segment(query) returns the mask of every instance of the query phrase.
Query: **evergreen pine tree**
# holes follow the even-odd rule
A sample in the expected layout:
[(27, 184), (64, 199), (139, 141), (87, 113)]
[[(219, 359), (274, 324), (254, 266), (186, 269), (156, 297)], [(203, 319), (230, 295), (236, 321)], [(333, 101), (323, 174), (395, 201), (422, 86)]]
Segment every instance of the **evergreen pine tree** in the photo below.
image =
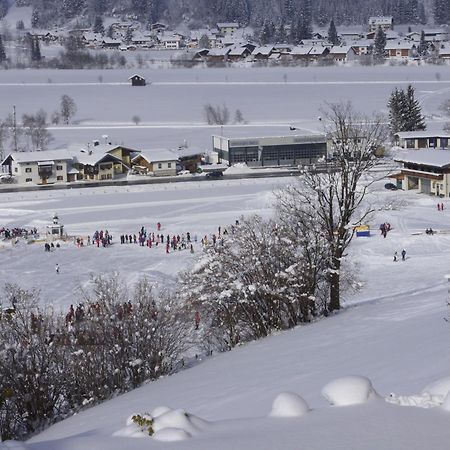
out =
[(37, 8), (33, 8), (31, 18), (31, 24), (32, 28), (37, 28), (39, 25), (40, 17), (40, 13), (38, 9)]
[(2, 36), (0, 34), (0, 63), (4, 62), (7, 58), (6, 57), (6, 53), (4, 47)]
[(286, 43), (287, 37), (287, 35), (285, 29), (284, 21), (282, 21), (277, 31), (276, 36), (276, 42), (279, 43)]
[(392, 136), (397, 132), (425, 130), (426, 126), (424, 117), (422, 116), (420, 104), (415, 98), (414, 89), (411, 85), (409, 85), (406, 92), (402, 89), (397, 88), (392, 92), (388, 102), (389, 114), (389, 125)]
[(424, 30), (422, 30), (421, 35), (420, 41), (417, 51), (418, 49), (418, 52), (419, 56), (423, 57), (427, 55), (428, 48), (428, 44), (425, 39), (425, 35)]
[(294, 16), (294, 11), (293, 0), (284, 0), (284, 5), (283, 18), (286, 23), (292, 23)]
[(268, 22), (264, 22), (259, 38), (260, 44), (263, 45), (267, 45), (270, 41), (270, 29), (269, 24)]
[(378, 60), (380, 60), (384, 58), (385, 53), (386, 39), (386, 35), (380, 26), (379, 26), (375, 37), (374, 44), (374, 57)]
[(425, 119), (421, 112), (421, 108), (419, 102), (415, 97), (415, 90), (410, 84), (407, 89), (406, 96), (406, 103), (407, 107), (406, 116), (405, 131), (417, 131), (426, 129)]
[(339, 39), (336, 28), (334, 22), (334, 20), (332, 19), (329, 26), (328, 33), (328, 40), (331, 44), (335, 45), (339, 44)]
[(389, 115), (389, 127), (392, 137), (396, 132), (404, 131), (404, 117), (406, 110), (406, 102), (405, 95), (404, 91), (397, 88), (391, 93), (388, 103)]
[(434, 17), (435, 23), (440, 24), (445, 24), (449, 22), (450, 18), (450, 0), (435, 0), (434, 5)]
[(101, 16), (96, 16), (93, 28), (93, 30), (96, 34), (97, 33), (103, 34), (104, 32), (103, 20)]

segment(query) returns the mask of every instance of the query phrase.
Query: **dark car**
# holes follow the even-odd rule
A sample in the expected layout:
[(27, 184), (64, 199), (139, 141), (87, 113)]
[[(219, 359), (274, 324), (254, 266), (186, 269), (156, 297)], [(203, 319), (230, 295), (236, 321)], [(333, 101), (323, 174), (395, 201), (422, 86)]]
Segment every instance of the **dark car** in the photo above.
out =
[(223, 177), (223, 172), (221, 171), (213, 171), (206, 174), (207, 179), (208, 178), (212, 178), (217, 179)]
[(392, 190), (398, 190), (398, 188), (395, 184), (391, 183), (387, 183), (384, 185), (385, 189)]

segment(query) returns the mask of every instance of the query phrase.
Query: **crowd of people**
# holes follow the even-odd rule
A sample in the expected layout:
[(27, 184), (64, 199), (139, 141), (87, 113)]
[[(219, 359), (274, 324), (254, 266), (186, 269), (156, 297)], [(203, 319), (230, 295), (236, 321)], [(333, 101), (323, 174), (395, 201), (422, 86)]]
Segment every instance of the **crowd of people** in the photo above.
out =
[(33, 228), (28, 229), (19, 227), (15, 227), (10, 229), (5, 227), (1, 227), (3, 228), (0, 228), (0, 236), (1, 236), (5, 239), (11, 239), (19, 237), (37, 236), (38, 232), (35, 227)]

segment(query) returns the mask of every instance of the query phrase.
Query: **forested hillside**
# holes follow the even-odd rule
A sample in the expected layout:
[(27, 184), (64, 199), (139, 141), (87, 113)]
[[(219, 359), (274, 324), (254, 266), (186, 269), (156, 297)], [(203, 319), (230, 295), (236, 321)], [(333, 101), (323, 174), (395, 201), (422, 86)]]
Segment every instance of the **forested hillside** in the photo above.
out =
[[(183, 22), (192, 28), (208, 24), (212, 25), (218, 21), (237, 21), (244, 25), (261, 26), (267, 18), (278, 23), (297, 21), (301, 17), (306, 17), (318, 25), (325, 25), (333, 18), (336, 25), (364, 24), (370, 15), (392, 15), (396, 24), (405, 23), (422, 23), (433, 22), (443, 24), (450, 22), (450, 0), (278, 0), (15, 0), (18, 5), (33, 6), (33, 24), (37, 27), (66, 23), (72, 19), (82, 17), (87, 21), (93, 22), (95, 16), (112, 15), (133, 18), (145, 23), (150, 23), (160, 20), (165, 21), (172, 25), (177, 25)], [(5, 14), (12, 0), (0, 0), (0, 17)]]

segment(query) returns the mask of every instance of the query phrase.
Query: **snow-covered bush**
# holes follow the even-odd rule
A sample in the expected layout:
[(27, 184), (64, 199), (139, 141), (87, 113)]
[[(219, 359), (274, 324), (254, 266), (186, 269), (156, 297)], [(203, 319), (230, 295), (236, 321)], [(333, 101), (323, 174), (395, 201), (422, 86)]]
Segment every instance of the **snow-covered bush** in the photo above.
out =
[(331, 405), (338, 406), (345, 406), (350, 405), (363, 404), (370, 400), (378, 397), (378, 395), (374, 389), (371, 382), (368, 378), (361, 376), (346, 376), (334, 380), (323, 387), (322, 394)]
[(275, 330), (287, 329), (299, 323), (309, 321), (316, 312), (316, 290), (318, 285), (316, 269), (302, 255), (303, 249), (302, 245), (307, 245), (306, 241), (293, 241), (285, 228), (279, 226), (272, 220), (264, 220), (257, 215), (246, 219), (241, 219), (241, 223), (213, 245), (208, 246), (193, 270), (182, 275), (182, 286), (181, 293), (192, 308), (202, 313), (203, 323), (202, 331), (206, 340), (214, 347), (220, 350), (233, 347), (239, 343), (267, 336)]
[(0, 438), (5, 439), (23, 437), (50, 423), (87, 405), (133, 388), (147, 380), (155, 379), (176, 369), (187, 347), (188, 326), (183, 312), (168, 295), (161, 297), (154, 294), (147, 279), (139, 281), (130, 296), (116, 276), (95, 278), (91, 291), (85, 293), (84, 302), (68, 312), (65, 318), (50, 311), (38, 308), (37, 293), (23, 290), (15, 286), (7, 286), (6, 291), (7, 300), (0, 303), (11, 304), (8, 310), (0, 311)]
[(181, 409), (172, 410), (166, 407), (158, 407), (153, 410), (151, 414), (146, 413), (142, 415), (136, 414), (130, 417), (127, 421), (125, 427), (115, 432), (112, 436), (127, 437), (134, 437), (141, 438), (149, 436), (156, 440), (165, 441), (178, 441), (187, 439), (199, 433), (208, 427), (209, 423), (205, 420), (200, 418)]
[(282, 392), (274, 399), (271, 410), (269, 415), (272, 417), (300, 417), (308, 413), (310, 409), (308, 405), (304, 399), (296, 393), (288, 392)]

